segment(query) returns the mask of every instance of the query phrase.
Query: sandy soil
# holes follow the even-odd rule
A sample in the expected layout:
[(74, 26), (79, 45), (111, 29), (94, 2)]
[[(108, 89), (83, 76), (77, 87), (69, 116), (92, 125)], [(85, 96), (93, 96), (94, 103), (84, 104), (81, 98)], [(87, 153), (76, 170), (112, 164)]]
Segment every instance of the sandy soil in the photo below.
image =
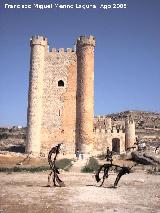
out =
[(81, 212), (85, 213), (100, 212), (108, 212), (106, 213), (115, 212), (131, 213), (133, 212), (156, 213), (160, 212), (160, 175), (154, 175), (146, 174), (142, 171), (123, 176), (119, 183), (119, 185), (117, 189), (112, 188), (116, 175), (117, 174), (111, 174), (103, 187), (99, 187), (92, 174), (77, 173), (69, 172), (61, 172), (61, 179), (65, 182), (66, 186), (61, 188), (59, 187), (46, 187), (47, 183), (47, 173), (0, 173), (0, 213), (44, 213), (42, 212), (49, 213), (51, 212), (56, 213), (77, 213)]

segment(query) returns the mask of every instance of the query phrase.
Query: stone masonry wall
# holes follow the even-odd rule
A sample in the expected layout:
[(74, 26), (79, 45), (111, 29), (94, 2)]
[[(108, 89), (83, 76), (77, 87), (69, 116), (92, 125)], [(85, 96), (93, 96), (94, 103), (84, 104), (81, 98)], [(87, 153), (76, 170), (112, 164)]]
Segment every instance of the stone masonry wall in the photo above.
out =
[(125, 134), (122, 130), (118, 131), (116, 130), (118, 129), (113, 130), (97, 129), (96, 130), (94, 133), (94, 154), (98, 154), (105, 153), (108, 146), (111, 151), (113, 148), (113, 140), (118, 140), (120, 144), (120, 148), (119, 152), (122, 153), (126, 152), (125, 151)]
[[(63, 142), (66, 147), (70, 151), (75, 152), (75, 130), (76, 108), (76, 60), (77, 60), (75, 52), (68, 48), (65, 52), (63, 48), (58, 51), (56, 49), (52, 49), (52, 51), (47, 54), (45, 58), (45, 70), (43, 82), (44, 85), (43, 90), (43, 113), (42, 120), (41, 141), (41, 145), (42, 143), (41, 150), (47, 150), (50, 146), (50, 148), (54, 145), (58, 143)], [(63, 81), (64, 86), (58, 86), (58, 81)]]

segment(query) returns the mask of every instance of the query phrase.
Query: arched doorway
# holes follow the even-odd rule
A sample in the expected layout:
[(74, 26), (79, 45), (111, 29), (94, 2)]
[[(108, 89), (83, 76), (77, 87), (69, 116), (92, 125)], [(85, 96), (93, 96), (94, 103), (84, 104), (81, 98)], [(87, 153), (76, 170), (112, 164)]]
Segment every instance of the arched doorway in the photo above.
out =
[(120, 139), (118, 138), (113, 138), (112, 141), (112, 151), (118, 153), (120, 153)]

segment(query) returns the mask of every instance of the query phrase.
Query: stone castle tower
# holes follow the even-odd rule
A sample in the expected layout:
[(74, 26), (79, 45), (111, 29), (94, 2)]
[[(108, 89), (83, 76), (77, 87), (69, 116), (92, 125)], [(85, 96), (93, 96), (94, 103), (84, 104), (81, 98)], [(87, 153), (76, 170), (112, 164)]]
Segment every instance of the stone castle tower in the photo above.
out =
[(56, 144), (63, 142), (66, 149), (66, 153), (74, 153), (77, 148), (84, 153), (100, 153), (105, 152), (107, 145), (114, 152), (122, 153), (134, 145), (135, 139), (135, 124), (131, 116), (120, 124), (114, 124), (110, 117), (102, 116), (94, 117), (94, 58), (95, 38), (92, 36), (80, 36), (76, 42), (76, 50), (68, 47), (66, 51), (62, 48), (49, 50), (47, 38), (38, 36), (32, 38), (30, 42), (31, 49), (30, 66), (29, 86), (28, 105), (28, 120), (27, 137), (26, 152), (37, 154), (48, 152), (48, 150)]
[(126, 117), (125, 124), (126, 131), (125, 134), (125, 147), (126, 149), (130, 147), (133, 147), (135, 142), (136, 142), (135, 139), (136, 138), (135, 133), (135, 123), (132, 117), (131, 116), (127, 118)]
[(31, 152), (37, 154), (44, 151), (48, 151), (51, 147), (58, 143), (63, 142), (66, 147), (66, 152), (74, 153), (76, 148), (83, 152), (88, 153), (92, 150), (93, 140), (93, 130), (94, 108), (94, 55), (95, 39), (92, 35), (88, 37), (84, 36), (80, 36), (76, 43), (76, 51), (70, 48), (65, 51), (62, 47), (59, 50), (53, 49), (49, 51), (48, 43), (46, 38), (39, 36), (37, 37), (32, 37), (30, 42), (31, 48), (29, 85), (28, 108), (28, 114), (27, 118), (28, 122), (26, 153), (30, 153)]
[(90, 38), (84, 37), (80, 37), (77, 41), (76, 51), (77, 57), (77, 78), (76, 111), (76, 136), (77, 148), (83, 152), (91, 152), (93, 148), (93, 130), (94, 108), (94, 54), (95, 40), (93, 36), (88, 37)]

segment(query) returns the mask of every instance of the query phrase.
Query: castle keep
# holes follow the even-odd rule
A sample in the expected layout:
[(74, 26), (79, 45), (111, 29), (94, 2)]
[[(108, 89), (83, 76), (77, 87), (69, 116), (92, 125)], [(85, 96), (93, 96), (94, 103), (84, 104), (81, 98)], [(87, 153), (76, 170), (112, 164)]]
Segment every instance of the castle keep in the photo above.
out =
[(47, 151), (56, 144), (63, 142), (67, 153), (74, 153), (76, 148), (85, 153), (100, 153), (107, 149), (105, 148), (108, 146), (115, 151), (119, 152), (123, 152), (135, 142), (135, 125), (133, 119), (127, 119), (125, 124), (120, 127), (113, 126), (110, 118), (98, 118), (94, 117), (94, 58), (95, 38), (92, 36), (80, 36), (76, 42), (76, 50), (69, 48), (65, 50), (62, 48), (49, 50), (47, 39), (43, 37), (40, 36), (31, 38), (30, 44), (31, 48), (29, 85), (28, 108), (28, 127), (26, 152), (29, 153), (31, 152), (37, 154), (42, 153)]

